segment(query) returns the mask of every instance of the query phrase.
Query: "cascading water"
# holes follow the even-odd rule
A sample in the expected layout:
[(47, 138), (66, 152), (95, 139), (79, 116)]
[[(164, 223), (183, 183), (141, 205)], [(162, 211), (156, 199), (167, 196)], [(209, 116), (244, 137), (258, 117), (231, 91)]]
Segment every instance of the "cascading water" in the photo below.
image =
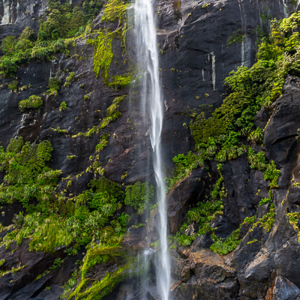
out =
[(160, 244), (160, 251), (156, 263), (156, 272), (157, 288), (162, 300), (169, 300), (170, 276), (170, 261), (168, 253), (167, 234), (167, 223), (165, 193), (164, 173), (162, 167), (161, 144), (161, 136), (163, 121), (163, 102), (160, 83), (159, 72), (159, 68), (158, 49), (156, 35), (156, 29), (152, 4), (151, 0), (135, 0), (134, 11), (135, 18), (134, 20), (138, 66), (142, 73), (141, 104), (141, 112), (146, 117), (146, 112), (149, 112), (151, 124), (150, 135), (150, 139), (153, 152), (153, 167), (155, 175), (156, 185), (156, 198), (159, 205), (160, 226), (159, 230)]

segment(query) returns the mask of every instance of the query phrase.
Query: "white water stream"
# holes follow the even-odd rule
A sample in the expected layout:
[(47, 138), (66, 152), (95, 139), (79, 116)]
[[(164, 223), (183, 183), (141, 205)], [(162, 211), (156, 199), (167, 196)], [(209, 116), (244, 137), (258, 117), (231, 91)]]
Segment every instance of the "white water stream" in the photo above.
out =
[(150, 137), (153, 154), (153, 165), (156, 183), (156, 198), (159, 206), (158, 207), (160, 219), (159, 235), (160, 241), (160, 250), (156, 264), (156, 272), (157, 288), (162, 300), (170, 300), (169, 291), (171, 278), (170, 277), (170, 261), (168, 252), (167, 233), (167, 223), (164, 173), (162, 168), (161, 145), (161, 136), (162, 130), (164, 109), (159, 74), (159, 67), (158, 48), (156, 36), (156, 27), (153, 9), (151, 0), (135, 0), (134, 10), (135, 20), (134, 18), (137, 55), (137, 61), (142, 77), (141, 100), (142, 107), (141, 107), (143, 115), (150, 114), (151, 127), (150, 130)]

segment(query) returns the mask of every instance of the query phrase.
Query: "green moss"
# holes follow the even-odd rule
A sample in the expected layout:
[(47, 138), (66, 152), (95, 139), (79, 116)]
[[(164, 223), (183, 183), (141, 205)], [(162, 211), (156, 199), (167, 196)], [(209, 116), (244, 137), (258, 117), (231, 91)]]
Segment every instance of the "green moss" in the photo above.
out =
[(120, 90), (129, 86), (133, 79), (133, 76), (129, 74), (130, 75), (125, 76), (121, 75), (117, 75), (113, 77), (111, 82), (108, 83), (108, 86), (111, 87), (116, 90)]
[(85, 286), (87, 283), (88, 279), (84, 279), (81, 283), (75, 290), (68, 298), (69, 299), (74, 299), (78, 300), (83, 299), (88, 300), (97, 299), (97, 300), (101, 299), (105, 296), (112, 291), (116, 284), (125, 279), (127, 275), (127, 271), (129, 267), (130, 266), (126, 265), (121, 267), (116, 271), (111, 273), (107, 273), (101, 281), (95, 282), (94, 282), (92, 286), (84, 291), (85, 292), (80, 292)]
[(95, 46), (94, 59), (94, 71), (97, 77), (99, 76), (100, 70), (103, 70), (103, 74), (104, 82), (108, 84), (110, 66), (112, 62), (114, 55), (112, 51), (112, 42), (114, 38), (114, 34), (112, 33), (105, 33), (100, 31), (98, 34), (97, 38), (94, 42)]
[(126, 15), (125, 13), (128, 6), (128, 4), (121, 0), (109, 0), (107, 4), (105, 6), (104, 12), (101, 20), (102, 22), (106, 21), (107, 22), (113, 22), (119, 19), (119, 21), (121, 24)]
[(84, 95), (84, 101), (89, 101), (90, 99), (89, 95)]
[(101, 152), (108, 144), (108, 140), (110, 135), (108, 134), (102, 134), (100, 139), (99, 144), (98, 143), (95, 150), (97, 151), (95, 152)]
[(5, 263), (5, 259), (1, 259), (0, 262), (0, 267)]
[(59, 125), (57, 128), (52, 128), (51, 126), (51, 130), (53, 130), (55, 132), (66, 134), (68, 133), (68, 130), (64, 129), (61, 129)]
[(270, 209), (268, 213), (261, 218), (255, 223), (253, 224), (253, 228), (259, 226), (257, 227), (261, 227), (267, 232), (269, 232), (272, 228), (274, 224), (275, 220), (275, 208), (273, 202), (270, 206)]
[(94, 54), (94, 71), (97, 77), (99, 76), (101, 70), (103, 71), (103, 75), (104, 83), (113, 88), (117, 90), (128, 86), (132, 79), (131, 75), (123, 76), (125, 75), (115, 75), (110, 81), (110, 67), (114, 57), (112, 44), (114, 39), (120, 38), (121, 42), (121, 46), (125, 44), (124, 40), (126, 33), (128, 29), (127, 24), (124, 20), (126, 15), (126, 11), (128, 4), (120, 0), (109, 0), (105, 7), (101, 22), (114, 22), (118, 19), (119, 24), (117, 29), (112, 32), (108, 29), (104, 31), (98, 30), (97, 37), (89, 40), (90, 43), (94, 44), (95, 49)]
[(122, 256), (122, 252), (121, 252), (119, 247), (113, 246), (111, 247), (101, 247), (88, 249), (87, 253), (84, 259), (84, 263), (81, 269), (81, 280), (84, 280), (89, 269), (93, 267), (98, 264), (108, 262), (106, 261), (112, 260), (117, 256)]

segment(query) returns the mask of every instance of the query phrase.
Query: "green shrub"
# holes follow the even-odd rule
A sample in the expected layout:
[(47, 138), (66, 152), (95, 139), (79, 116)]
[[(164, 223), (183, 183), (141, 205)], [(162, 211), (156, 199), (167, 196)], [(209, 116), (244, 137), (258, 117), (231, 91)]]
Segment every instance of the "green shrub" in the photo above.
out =
[(5, 55), (6, 55), (10, 56), (14, 54), (14, 48), (17, 43), (17, 39), (16, 36), (6, 36), (2, 41), (1, 45), (1, 49)]
[(22, 32), (19, 38), (19, 40), (28, 40), (32, 42), (36, 40), (36, 35), (33, 29), (28, 26), (22, 31)]
[[(212, 233), (214, 231), (210, 224), (216, 217), (218, 215), (223, 215), (223, 205), (222, 201), (218, 200), (219, 201), (210, 200), (212, 201), (207, 201), (203, 203), (201, 202), (198, 203), (197, 206), (188, 211), (187, 216), (187, 222), (182, 225), (179, 231), (175, 234), (174, 240), (181, 246), (190, 246), (197, 236), (210, 232)], [(191, 224), (198, 224), (198, 231), (191, 235), (186, 235), (186, 231)]]
[(126, 187), (126, 191), (124, 203), (131, 206), (137, 210), (138, 214), (142, 214), (150, 202), (151, 203), (154, 199), (154, 187), (147, 182), (143, 183), (139, 182), (137, 182), (133, 185), (131, 185)]
[(28, 99), (20, 101), (19, 105), (19, 109), (23, 112), (28, 109), (35, 109), (41, 107), (43, 105), (43, 101), (42, 101), (41, 97), (34, 95), (33, 95), (28, 98)]
[(9, 89), (13, 92), (16, 92), (17, 91), (18, 81), (14, 80), (9, 84), (8, 85)]
[(13, 76), (13, 75), (17, 70), (17, 64), (11, 59), (7, 57), (5, 57), (1, 60), (0, 65), (0, 75), (6, 78)]
[(240, 233), (240, 229), (235, 230), (230, 236), (224, 240), (218, 239), (215, 243), (210, 246), (210, 249), (215, 252), (220, 254), (221, 255), (225, 255), (231, 252), (236, 249), (236, 248), (239, 244), (241, 242)]
[(264, 180), (270, 180), (270, 185), (269, 183), (270, 188), (277, 188), (278, 186), (278, 179), (280, 175), (280, 170), (276, 169), (276, 166), (274, 161), (270, 161), (272, 162), (269, 164), (267, 164), (266, 169), (264, 173)]
[(67, 109), (67, 105), (65, 101), (63, 101), (60, 105), (59, 109), (61, 112)]
[(253, 169), (257, 169), (263, 171), (266, 169), (267, 164), (264, 152), (261, 151), (256, 154), (255, 154), (254, 150), (250, 147), (249, 146), (248, 155), (248, 161), (250, 164), (250, 168)]
[(64, 85), (65, 87), (69, 87), (69, 86), (74, 79), (75, 75), (75, 73), (74, 72), (70, 72), (69, 76), (66, 78), (66, 81)]
[(60, 88), (61, 82), (58, 77), (50, 77), (49, 80), (48, 86), (49, 88), (47, 92), (51, 93), (49, 94), (52, 95), (57, 96), (57, 94)]

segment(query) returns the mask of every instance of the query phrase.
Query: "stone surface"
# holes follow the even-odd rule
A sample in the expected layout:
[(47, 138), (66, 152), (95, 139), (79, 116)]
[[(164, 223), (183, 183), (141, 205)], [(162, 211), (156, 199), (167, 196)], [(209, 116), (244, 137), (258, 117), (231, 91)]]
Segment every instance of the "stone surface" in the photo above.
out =
[(207, 173), (204, 168), (200, 169), (197, 169), (191, 172), (187, 177), (175, 184), (175, 185), (169, 193), (166, 200), (168, 204), (167, 212), (168, 216), (169, 225), (171, 233), (176, 233), (180, 228), (186, 213), (189, 209), (189, 207), (193, 206), (201, 200), (205, 194), (205, 190), (208, 188), (209, 182)]
[[(14, 242), (6, 249), (5, 245), (0, 246), (0, 257), (5, 259), (4, 263), (0, 266), (0, 271), (7, 272), (3, 275), (1, 275), (0, 286), (0, 299), (7, 300), (16, 300), (33, 299), (37, 300), (44, 299), (53, 300), (59, 298), (63, 291), (61, 287), (74, 270), (76, 260), (82, 258), (80, 254), (76, 257), (69, 257), (64, 253), (64, 249), (58, 249), (55, 253), (29, 252), (28, 249), (28, 240), (24, 240), (18, 248)], [(62, 264), (55, 270), (50, 270), (50, 268), (58, 257), (63, 260)]]
[[(26, 141), (50, 140), (54, 149), (50, 166), (55, 169), (61, 169), (64, 177), (70, 176), (74, 181), (69, 193), (80, 193), (94, 175), (88, 172), (76, 180), (76, 175), (81, 174), (91, 165), (89, 158), (94, 152), (102, 133), (110, 133), (109, 144), (99, 155), (106, 177), (120, 183), (131, 184), (139, 180), (154, 182), (153, 170), (145, 171), (151, 165), (152, 155), (149, 143), (149, 123), (140, 117), (137, 101), (133, 95), (127, 96), (120, 106), (121, 117), (101, 132), (89, 138), (82, 136), (72, 137), (99, 124), (115, 98), (129, 93), (128, 89), (117, 91), (106, 87), (101, 76), (97, 78), (93, 71), (93, 46), (79, 38), (74, 47), (70, 48), (70, 58), (58, 53), (52, 62), (33, 62), (20, 68), (16, 75), (19, 86), (32, 86), (19, 93), (12, 93), (6, 85), (10, 80), (4, 80), (0, 90), (0, 144), (5, 147), (13, 137), (23, 136)], [(241, 229), (243, 240), (234, 252), (224, 258), (206, 249), (213, 243), (209, 236), (197, 238), (191, 248), (180, 248), (172, 251), (173, 296), (175, 300), (200, 299), (230, 299), (234, 300), (267, 299), (291, 299), (299, 297), (299, 244), (296, 231), (288, 221), (285, 213), (298, 212), (300, 175), (298, 138), (300, 125), (300, 80), (290, 76), (286, 82), (283, 95), (272, 107), (257, 113), (255, 125), (265, 129), (264, 146), (268, 159), (275, 161), (281, 172), (279, 187), (274, 193), (276, 215), (274, 228), (268, 233), (259, 228), (249, 232), (247, 226)], [(257, 1), (248, 0), (186, 1), (156, 1), (160, 67), (164, 96), (165, 114), (162, 138), (162, 144), (166, 173), (173, 167), (172, 158), (180, 153), (187, 153), (194, 146), (188, 127), (192, 110), (203, 110), (202, 104), (219, 106), (224, 96), (224, 78), (239, 65), (251, 66), (255, 59), (257, 31), (257, 25), (264, 29), (265, 24), (262, 15), (267, 12), (270, 17), (279, 19), (291, 13), (295, 8), (290, 1), (273, 0)], [(5, 262), (0, 269), (7, 271), (20, 264), (25, 267), (15, 273), (8, 273), (0, 278), (0, 298), (4, 300), (13, 299), (58, 299), (63, 290), (59, 287), (68, 279), (74, 268), (75, 258), (67, 258), (60, 268), (35, 281), (35, 279), (52, 265), (55, 258), (64, 258), (63, 248), (52, 254), (29, 252), (26, 240), (14, 253), (0, 247), (0, 259), (5, 256)], [(224, 199), (224, 216), (214, 220), (218, 236), (226, 238), (240, 225), (244, 218), (257, 214), (259, 218), (266, 213), (268, 206), (258, 208), (259, 201), (267, 195), (268, 182), (264, 181), (262, 172), (251, 170), (244, 155), (235, 160), (226, 162), (223, 175), (227, 195)], [(168, 216), (171, 232), (175, 234), (185, 219), (187, 210), (201, 200), (216, 178), (210, 178), (206, 169), (197, 169), (175, 186), (168, 195)], [(0, 0), (0, 39), (8, 35), (19, 35), (27, 25), (37, 31), (39, 20), (46, 10), (46, 1), (32, 0), (26, 1)], [(70, 71), (75, 73), (75, 81), (68, 87), (62, 86), (56, 97), (43, 95), (44, 105), (41, 110), (22, 114), (18, 108), (18, 103), (33, 94), (40, 95), (48, 89), (49, 76), (57, 76), (64, 82)], [(142, 236), (148, 235), (147, 245), (157, 238), (158, 217), (155, 209), (149, 219), (147, 227), (128, 233), (123, 245), (135, 248), (143, 247)], [(134, 280), (119, 285), (105, 300), (119, 299), (136, 300), (140, 297)], [(110, 74), (125, 74), (129, 69), (118, 40), (114, 44), (114, 61)], [(9, 225), (20, 207), (1, 207), (0, 223)], [(158, 299), (154, 281), (146, 288), (147, 299)], [(227, 40), (235, 34), (243, 34), (242, 42), (228, 45)], [(58, 108), (64, 100), (68, 107), (63, 113)], [(129, 57), (134, 63), (134, 51), (129, 47), (128, 52)], [(68, 130), (68, 135), (53, 130), (58, 127)], [(90, 101), (83, 101), (86, 94), (90, 94)], [(66, 158), (70, 155), (76, 155), (72, 162)], [(99, 14), (94, 24), (99, 27)], [(75, 54), (82, 56), (82, 60), (77, 60)], [(93, 277), (105, 273), (101, 270)], [(129, 35), (129, 46), (132, 42)]]

